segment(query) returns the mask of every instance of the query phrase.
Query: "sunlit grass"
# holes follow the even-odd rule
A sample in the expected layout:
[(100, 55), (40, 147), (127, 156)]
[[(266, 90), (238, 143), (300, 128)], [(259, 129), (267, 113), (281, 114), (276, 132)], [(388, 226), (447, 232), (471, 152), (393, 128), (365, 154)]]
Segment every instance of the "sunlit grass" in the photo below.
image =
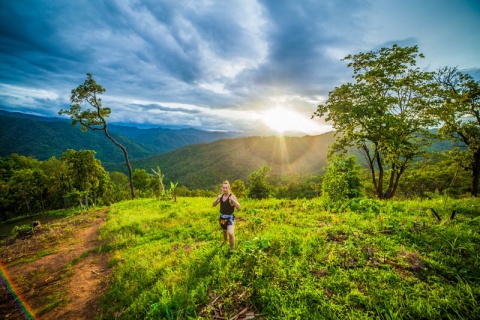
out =
[[(218, 224), (218, 208), (211, 208), (212, 198), (179, 198), (177, 202), (146, 200), (128, 201), (114, 205), (110, 210), (107, 223), (101, 228), (101, 235), (107, 244), (101, 250), (111, 250), (114, 269), (109, 290), (104, 297), (103, 314), (111, 318), (119, 314), (126, 319), (231, 318), (244, 309), (268, 319), (297, 318), (301, 319), (436, 318), (479, 318), (480, 282), (478, 272), (480, 265), (479, 200), (440, 201), (380, 202), (369, 200), (350, 203), (348, 209), (330, 208), (321, 200), (242, 200), (243, 210), (236, 214), (236, 252), (228, 257)], [(443, 216), (440, 222), (427, 208), (433, 208)], [(448, 218), (453, 207), (458, 211), (452, 222)]]

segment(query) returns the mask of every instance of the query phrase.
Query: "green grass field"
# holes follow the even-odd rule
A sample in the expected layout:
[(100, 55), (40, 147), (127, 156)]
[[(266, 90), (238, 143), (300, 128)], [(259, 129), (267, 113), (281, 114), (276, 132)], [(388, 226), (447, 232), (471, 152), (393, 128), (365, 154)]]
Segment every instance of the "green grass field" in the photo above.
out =
[[(314, 200), (241, 200), (243, 209), (235, 215), (236, 250), (232, 256), (227, 255), (228, 247), (223, 241), (218, 222), (218, 207), (212, 209), (213, 198), (179, 198), (177, 202), (150, 200), (127, 201), (112, 206), (100, 233), (106, 244), (101, 250), (111, 251), (114, 270), (109, 289), (104, 297), (101, 318), (142, 319), (229, 319), (233, 318), (300, 319), (480, 319), (480, 201), (476, 199), (460, 200), (396, 201), (382, 202), (366, 200), (350, 202), (349, 209), (329, 211), (321, 198)], [(440, 222), (428, 208), (433, 208), (442, 217)], [(453, 209), (457, 211), (453, 220), (448, 219)]]

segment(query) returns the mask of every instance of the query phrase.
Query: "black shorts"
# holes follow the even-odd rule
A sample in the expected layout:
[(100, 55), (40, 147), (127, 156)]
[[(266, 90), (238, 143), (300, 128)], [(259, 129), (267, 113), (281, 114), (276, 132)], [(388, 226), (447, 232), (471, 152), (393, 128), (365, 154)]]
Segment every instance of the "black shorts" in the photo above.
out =
[(230, 215), (226, 215), (220, 214), (219, 222), (222, 229), (226, 230), (229, 225), (234, 225), (234, 214)]

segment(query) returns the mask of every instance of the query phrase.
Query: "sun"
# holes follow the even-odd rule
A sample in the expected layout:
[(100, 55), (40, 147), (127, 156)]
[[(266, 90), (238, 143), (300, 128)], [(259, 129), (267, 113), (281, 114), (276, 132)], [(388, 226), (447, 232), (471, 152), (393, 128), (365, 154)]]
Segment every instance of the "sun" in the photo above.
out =
[(309, 118), (303, 116), (296, 112), (288, 110), (282, 107), (277, 107), (272, 109), (265, 111), (262, 116), (262, 121), (269, 127), (273, 130), (280, 134), (288, 132), (313, 133), (321, 132), (321, 128)]

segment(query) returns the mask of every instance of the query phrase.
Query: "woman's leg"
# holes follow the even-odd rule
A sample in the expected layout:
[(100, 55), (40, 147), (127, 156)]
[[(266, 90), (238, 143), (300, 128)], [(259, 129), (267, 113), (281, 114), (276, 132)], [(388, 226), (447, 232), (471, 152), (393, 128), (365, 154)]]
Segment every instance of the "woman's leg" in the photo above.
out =
[(233, 250), (234, 248), (235, 242), (234, 229), (234, 225), (228, 225), (226, 232), (229, 236), (230, 246), (230, 250)]

